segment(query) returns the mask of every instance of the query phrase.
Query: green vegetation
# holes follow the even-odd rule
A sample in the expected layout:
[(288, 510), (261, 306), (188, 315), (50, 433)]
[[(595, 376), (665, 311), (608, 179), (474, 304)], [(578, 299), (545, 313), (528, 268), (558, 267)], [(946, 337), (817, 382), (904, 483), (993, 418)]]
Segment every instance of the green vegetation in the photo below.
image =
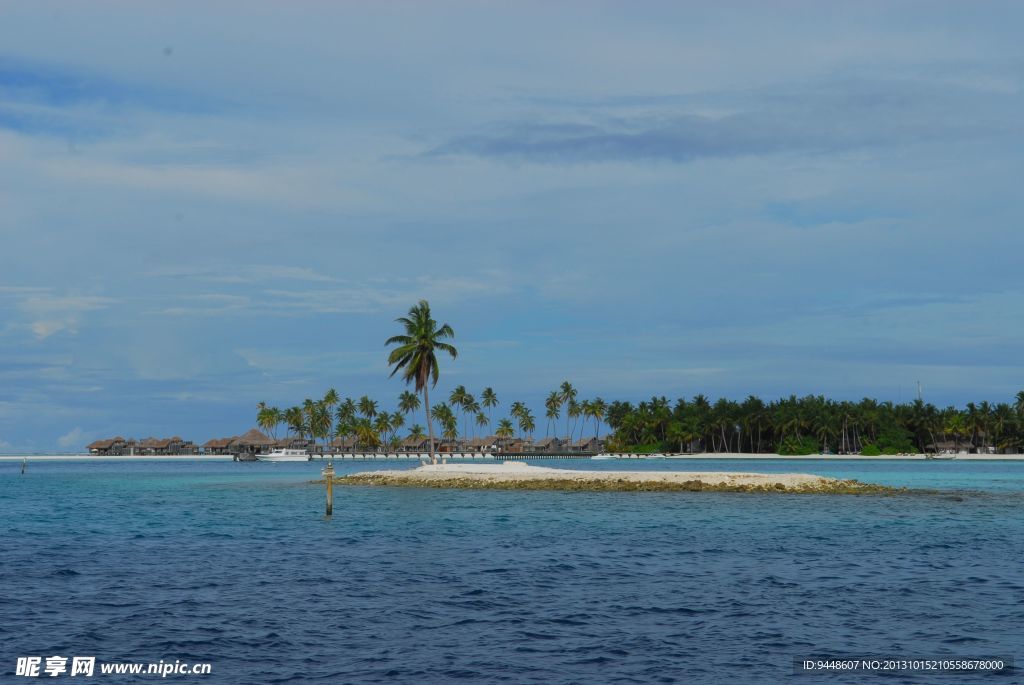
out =
[[(404, 334), (391, 337), (386, 341), (385, 345), (396, 345), (388, 357), (388, 364), (393, 367), (391, 377), (400, 372), (405, 383), (414, 385), (416, 392), (422, 392), (428, 430), (431, 462), (436, 463), (435, 445), (429, 398), (429, 386), (436, 386), (439, 376), (438, 352), (447, 352), (453, 359), (457, 357), (457, 348), (443, 340), (454, 338), (454, 330), (446, 323), (438, 326), (431, 316), (430, 308), (427, 300), (422, 300), (410, 309), (407, 316), (395, 320), (404, 326)], [(455, 434), (456, 429), (445, 423), (444, 435)]]
[(820, 446), (814, 438), (810, 436), (796, 437), (798, 436), (787, 436), (782, 442), (782, 444), (778, 451), (780, 455), (794, 456), (799, 455), (809, 455), (819, 453)]
[[(821, 396), (790, 397), (768, 402), (751, 395), (741, 402), (720, 398), (713, 403), (703, 395), (671, 402), (663, 396), (637, 403), (579, 398), (579, 391), (565, 380), (544, 399), (545, 436), (555, 434), (564, 416), (564, 432), (558, 439), (572, 441), (583, 438), (593, 421), (593, 436), (599, 438), (603, 424), (611, 429), (605, 445), (606, 451), (639, 453), (670, 452), (817, 454), (861, 454), (867, 456), (971, 449), (982, 451), (1024, 448), (1024, 390), (1018, 393), (1013, 403), (968, 403), (964, 409), (942, 408), (918, 400), (902, 405), (865, 398), (859, 402), (829, 400)], [(343, 399), (331, 388), (321, 400), (309, 400), (284, 410), (258, 403), (257, 424), (276, 439), (278, 426), (285, 423), (291, 436), (308, 444), (334, 437), (352, 440), (356, 448), (395, 448), (401, 441), (399, 433), (411, 413), (424, 408), (431, 458), (435, 460), (435, 423), (445, 440), (453, 441), (476, 430), (490, 429), (501, 440), (530, 439), (538, 426), (534, 413), (524, 401), (511, 402), (508, 415), (494, 423), (492, 413), (499, 403), (495, 390), (487, 386), (477, 398), (462, 384), (451, 391), (446, 402), (429, 405), (429, 391), (439, 380), (438, 352), (456, 358), (457, 350), (447, 341), (455, 336), (449, 324), (436, 325), (427, 302), (422, 300), (398, 320), (405, 333), (388, 339), (386, 345), (394, 345), (387, 361), (416, 392), (402, 391), (394, 412), (381, 411), (377, 401), (369, 397)], [(409, 429), (408, 437), (420, 439), (425, 428), (417, 423)]]
[(942, 447), (953, 449), (1021, 449), (1024, 445), (1024, 390), (1010, 404), (968, 403), (963, 410), (952, 407), (941, 409), (919, 400), (901, 405), (869, 399), (854, 402), (830, 400), (820, 396), (791, 397), (767, 403), (751, 395), (741, 403), (722, 398), (713, 403), (702, 395), (670, 403), (664, 396), (635, 404), (615, 401), (608, 406), (605, 421), (614, 430), (607, 447), (611, 451), (634, 451), (657, 444), (659, 451), (730, 453), (735, 452), (797, 454), (829, 453), (892, 454), (927, 452)]

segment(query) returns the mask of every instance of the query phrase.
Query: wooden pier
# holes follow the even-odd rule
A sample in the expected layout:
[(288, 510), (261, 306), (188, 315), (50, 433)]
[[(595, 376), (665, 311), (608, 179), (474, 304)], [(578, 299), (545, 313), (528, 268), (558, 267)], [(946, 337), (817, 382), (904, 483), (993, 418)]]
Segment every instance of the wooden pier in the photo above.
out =
[[(514, 461), (537, 460), (570, 459), (590, 459), (598, 453), (592, 452), (550, 452), (546, 453), (528, 452), (491, 452), (483, 453), (461, 452), (438, 452), (434, 454), (438, 460), (442, 459), (464, 461), (470, 460), (481, 461)], [(312, 454), (313, 459), (333, 459), (345, 461), (414, 460), (429, 459), (429, 453), (405, 452), (347, 452), (330, 454)]]

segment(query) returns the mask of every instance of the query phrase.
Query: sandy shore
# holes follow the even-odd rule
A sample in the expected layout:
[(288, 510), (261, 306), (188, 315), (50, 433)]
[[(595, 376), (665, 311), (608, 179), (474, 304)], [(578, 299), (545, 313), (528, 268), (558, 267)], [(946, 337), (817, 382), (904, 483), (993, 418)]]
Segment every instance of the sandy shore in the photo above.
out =
[(388, 470), (357, 473), (337, 480), (342, 484), (501, 489), (609, 490), (618, 491), (689, 491), (847, 493), (891, 492), (896, 490), (886, 487), (801, 473), (773, 474), (726, 472), (608, 471), (585, 471), (533, 466), (518, 462), (505, 462), (500, 464), (452, 464), (425, 465), (409, 470)]

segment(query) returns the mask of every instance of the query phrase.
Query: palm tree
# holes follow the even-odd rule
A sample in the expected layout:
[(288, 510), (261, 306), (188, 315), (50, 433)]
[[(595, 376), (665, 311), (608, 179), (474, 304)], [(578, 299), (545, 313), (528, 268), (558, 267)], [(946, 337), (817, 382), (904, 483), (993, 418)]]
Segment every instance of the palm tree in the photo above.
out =
[(280, 409), (276, 407), (269, 407), (263, 402), (258, 403), (257, 423), (259, 427), (269, 432), (272, 438), (276, 441), (276, 429), (279, 424), (283, 422), (283, 415)]
[(358, 402), (358, 408), (359, 412), (364, 418), (371, 419), (375, 418), (378, 412), (378, 403), (369, 397), (364, 395)]
[(553, 424), (557, 432), (557, 426), (556, 422), (560, 415), (561, 401), (557, 391), (551, 391), (545, 401), (545, 415), (547, 419), (546, 431), (545, 436), (547, 437)]
[(496, 430), (496, 436), (500, 438), (511, 438), (514, 434), (514, 428), (511, 420), (507, 418), (504, 418), (499, 421), (498, 427)]
[(463, 408), (465, 404), (468, 393), (464, 385), (458, 385), (450, 394), (448, 400), (449, 405), (453, 408), (457, 408), (460, 412), (464, 412)]
[(330, 436), (332, 422), (329, 409), (324, 401), (314, 401), (310, 399), (306, 399), (303, 404), (302, 411), (304, 418), (304, 425), (315, 445), (315, 440), (320, 437), (326, 441)]
[(494, 391), (491, 387), (486, 387), (481, 394), (481, 402), (484, 408), (488, 410), (487, 414), (489, 421), (492, 419), (492, 409), (498, 405), (499, 401)]
[(399, 396), (398, 407), (403, 414), (408, 414), (419, 409), (421, 403), (419, 397), (415, 394), (405, 389)]
[(569, 435), (570, 445), (575, 434), (576, 424), (579, 418), (583, 413), (583, 405), (573, 400), (569, 402), (567, 413), (567, 426), (570, 416), (573, 420), (572, 428)]
[(393, 429), (393, 425), (391, 419), (391, 415), (387, 412), (381, 412), (375, 419), (373, 422), (373, 428), (382, 438), (384, 443), (387, 443), (389, 439), (388, 436)]
[(437, 351), (448, 353), (454, 360), (457, 356), (457, 350), (452, 344), (443, 341), (454, 337), (454, 330), (446, 323), (438, 327), (432, 318), (429, 305), (426, 300), (422, 300), (410, 309), (408, 315), (395, 320), (405, 328), (404, 335), (393, 336), (386, 341), (385, 345), (398, 345), (389, 353), (388, 364), (393, 366), (391, 377), (402, 370), (402, 376), (407, 384), (414, 384), (416, 392), (422, 392), (430, 440), (430, 455), (431, 463), (437, 463), (434, 447), (433, 429), (430, 417), (429, 390), (427, 385), (436, 385), (439, 375)]
[[(334, 431), (334, 407), (340, 402), (340, 397), (334, 388), (330, 388), (325, 394), (322, 402), (326, 416), (327, 428), (325, 438), (333, 437)], [(325, 442), (325, 447), (327, 446)]]
[(355, 402), (351, 398), (347, 398), (339, 403), (336, 412), (336, 426), (335, 435), (339, 438), (344, 438), (355, 434), (357, 410)]
[(453, 412), (450, 406), (444, 403), (438, 403), (431, 409), (432, 416), (442, 428), (451, 421), (456, 420)]
[(284, 411), (284, 418), (290, 432), (302, 438), (304, 437), (307, 430), (307, 425), (305, 421), (305, 415), (301, 406), (293, 406)]
[(367, 417), (359, 420), (358, 424), (356, 428), (356, 433), (358, 444), (368, 448), (376, 449), (380, 444), (380, 437), (378, 433), (371, 422)]
[[(472, 395), (467, 393), (466, 399), (462, 406), (467, 422), (470, 415), (474, 416), (480, 412), (481, 408), (480, 404)], [(468, 427), (464, 426), (464, 433), (468, 436)]]
[[(561, 401), (561, 404), (569, 406), (570, 408), (574, 405), (577, 394), (576, 390), (569, 381), (564, 381), (559, 388), (559, 397)], [(566, 432), (569, 442), (572, 442), (570, 433), (569, 432), (569, 420), (570, 416), (567, 411), (566, 420)]]
[(397, 411), (390, 414), (391, 436), (392, 443), (397, 437), (397, 433), (405, 424), (405, 418), (403, 414)]
[(602, 398), (599, 397), (590, 402), (587, 408), (589, 416), (595, 420), (595, 437), (599, 439), (600, 437), (600, 424), (603, 420), (607, 411), (607, 406), (605, 402)]
[(532, 437), (532, 433), (535, 428), (535, 421), (532, 414), (528, 408), (524, 408), (523, 412), (519, 415), (519, 426), (522, 432)]
[(482, 412), (477, 412), (475, 419), (476, 426), (482, 428), (486, 427), (490, 424), (490, 420), (488, 416)]
[[(511, 404), (510, 411), (511, 418), (517, 419), (521, 427), (522, 423), (522, 419), (524, 415), (528, 410), (523, 402), (516, 401)], [(520, 438), (523, 436), (520, 433)]]
[(420, 424), (413, 424), (410, 429), (409, 435), (408, 437), (413, 440), (418, 441), (422, 440), (425, 436), (423, 428)]

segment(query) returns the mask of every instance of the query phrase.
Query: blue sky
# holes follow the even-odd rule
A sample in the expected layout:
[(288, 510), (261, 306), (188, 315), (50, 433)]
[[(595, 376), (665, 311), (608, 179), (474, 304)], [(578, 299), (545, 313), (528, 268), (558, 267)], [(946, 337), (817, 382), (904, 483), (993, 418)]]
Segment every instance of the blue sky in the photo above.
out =
[(838, 398), (908, 399), (920, 379), (927, 399), (941, 405), (1006, 400), (1023, 387), (1022, 172), (1024, 168), (1024, 51), (1018, 36), (1024, 13), (1019, 3), (728, 3), (303, 3), (75, 3), (12, 1), (0, 10), (0, 450), (77, 449), (96, 436), (177, 434), (200, 441), (250, 428), (256, 401), (288, 406), (335, 386), (343, 395), (374, 395), (387, 407), (403, 388), (387, 375), (383, 340), (396, 331), (393, 319), (422, 297), (456, 330), (461, 357), (447, 367), (438, 389), (495, 387), (503, 403), (525, 400), (539, 416), (546, 391), (569, 378), (584, 396), (634, 400), (647, 397), (823, 394)]

